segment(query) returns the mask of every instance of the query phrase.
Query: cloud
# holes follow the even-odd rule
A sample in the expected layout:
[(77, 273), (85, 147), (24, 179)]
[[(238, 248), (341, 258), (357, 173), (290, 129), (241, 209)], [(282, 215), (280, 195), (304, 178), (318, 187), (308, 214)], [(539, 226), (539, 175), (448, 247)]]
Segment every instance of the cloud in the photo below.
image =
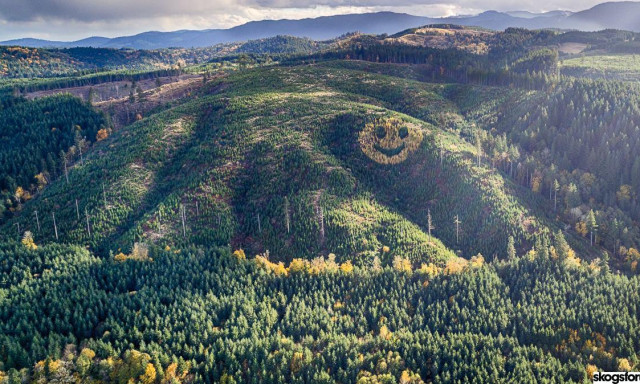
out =
[(578, 10), (597, 4), (598, 0), (579, 1), (575, 0), (547, 0), (543, 3), (538, 0), (452, 0), (446, 3), (441, 0), (219, 0), (0, 0), (0, 40), (21, 37), (33, 37), (66, 40), (98, 35), (110, 37), (133, 34), (149, 30), (168, 31), (182, 29), (226, 28), (253, 20), (315, 17), (334, 14), (357, 13), (387, 10), (426, 16), (447, 16), (477, 13), (487, 9), (543, 11), (558, 9)]
[(0, 17), (8, 21), (15, 21), (20, 22), (42, 20), (74, 20), (86, 22), (175, 16), (229, 13), (235, 8), (243, 9), (245, 0), (194, 0), (186, 1), (164, 0), (64, 0), (0, 0)]
[[(316, 0), (312, 2), (305, 0), (187, 0), (180, 1), (172, 0), (8, 0), (0, 0), (0, 18), (14, 22), (60, 20), (74, 20), (86, 22), (194, 15), (224, 15), (235, 14), (241, 16), (258, 11), (264, 11), (288, 9), (347, 8), (403, 7), (419, 7), (427, 5), (442, 5), (442, 0)], [(540, 8), (540, 2), (532, 0), (519, 1), (507, 0), (454, 0), (447, 5), (464, 8), (503, 9)], [(546, 6), (563, 4), (571, 8), (584, 6), (584, 2), (575, 0), (552, 0), (546, 2)]]

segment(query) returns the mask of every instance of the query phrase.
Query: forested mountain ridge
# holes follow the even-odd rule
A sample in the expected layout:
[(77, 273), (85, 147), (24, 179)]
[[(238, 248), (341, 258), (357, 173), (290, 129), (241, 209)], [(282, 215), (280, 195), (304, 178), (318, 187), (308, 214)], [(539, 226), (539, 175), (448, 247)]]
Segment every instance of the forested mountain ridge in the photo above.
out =
[[(253, 61), (266, 62), (279, 62), (306, 55), (335, 54), (337, 49), (353, 46), (393, 46), (396, 51), (403, 46), (407, 50), (423, 47), (434, 49), (462, 51), (476, 55), (473, 59), (493, 58), (491, 65), (494, 70), (512, 62), (514, 58), (508, 55), (520, 55), (525, 52), (538, 55), (538, 59), (547, 57), (546, 49), (559, 52), (561, 73), (569, 76), (599, 78), (603, 76), (626, 79), (635, 79), (637, 64), (633, 54), (638, 52), (638, 33), (618, 30), (607, 30), (591, 32), (541, 30), (531, 31), (523, 29), (509, 28), (503, 31), (491, 31), (475, 27), (468, 27), (451, 24), (427, 24), (422, 26), (404, 30), (392, 35), (371, 35), (359, 33), (349, 33), (330, 40), (320, 41), (283, 35), (267, 38), (200, 48), (171, 48), (151, 50), (98, 48), (69, 48), (59, 49), (29, 48), (14, 46), (0, 47), (0, 79), (14, 79), (3, 83), (12, 84), (18, 89), (26, 84), (33, 85), (29, 78), (53, 78), (60, 79), (85, 77), (94, 75), (107, 76), (112, 71), (131, 72), (181, 70), (187, 67), (215, 62), (228, 62), (231, 57), (241, 58), (247, 65)], [(538, 72), (549, 68), (529, 67), (525, 65), (520, 71)], [(622, 72), (621, 77), (615, 72)]]
[[(176, 68), (4, 80), (0, 114), (6, 145), (0, 147), (1, 207), (7, 207), (0, 219), (0, 383), (37, 382), (197, 383), (232, 382), (417, 383), (516, 382), (585, 383), (595, 371), (637, 370), (640, 364), (639, 253), (637, 174), (628, 165), (637, 151), (640, 89), (631, 82), (566, 71), (570, 65), (603, 65), (601, 46), (631, 43), (632, 32), (564, 33), (516, 29), (494, 32), (449, 25), (431, 25), (391, 36), (349, 35), (327, 44), (281, 38), (251, 44), (250, 50)], [(81, 85), (94, 94), (83, 101), (62, 93)], [(188, 76), (191, 86), (171, 91), (180, 76)], [(124, 109), (132, 117), (117, 126), (113, 121)], [(591, 61), (568, 51), (577, 45)], [(631, 62), (634, 56), (607, 51)], [(640, 73), (626, 66), (628, 77)]]
[(0, 46), (0, 78), (17, 78), (52, 77), (68, 75), (77, 75), (81, 72), (87, 72), (124, 69), (131, 70), (153, 70), (179, 68), (208, 61), (214, 58), (232, 54), (301, 54), (314, 52), (329, 45), (328, 42), (319, 42), (304, 38), (277, 35), (272, 37), (235, 43), (218, 44), (201, 48), (173, 48), (150, 50), (79, 47), (56, 49), (31, 48), (18, 46)]
[(329, 40), (345, 34), (357, 31), (368, 34), (393, 34), (406, 29), (431, 24), (443, 24), (473, 26), (498, 31), (513, 28), (595, 31), (609, 29), (619, 29), (640, 32), (639, 16), (640, 12), (640, 3), (632, 1), (604, 2), (584, 11), (572, 12), (559, 10), (543, 13), (485, 11), (480, 14), (443, 17), (428, 17), (392, 12), (382, 12), (326, 16), (297, 20), (266, 20), (252, 21), (227, 29), (183, 30), (167, 32), (149, 31), (130, 36), (122, 36), (113, 38), (95, 37), (70, 42), (52, 41), (28, 38), (17, 39), (1, 42), (0, 45), (24, 46), (40, 48), (68, 48), (79, 47), (145, 49), (159, 49), (175, 47), (184, 48), (198, 48), (249, 40), (270, 38), (280, 35), (286, 35), (317, 40)]

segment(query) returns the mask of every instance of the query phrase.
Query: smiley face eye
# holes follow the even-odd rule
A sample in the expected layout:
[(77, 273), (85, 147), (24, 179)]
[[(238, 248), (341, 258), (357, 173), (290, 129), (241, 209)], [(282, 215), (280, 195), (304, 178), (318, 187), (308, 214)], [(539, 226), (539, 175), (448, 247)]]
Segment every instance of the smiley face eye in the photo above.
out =
[(387, 133), (386, 132), (385, 128), (382, 126), (377, 126), (376, 129), (375, 133), (377, 138), (380, 139), (384, 139)]
[(401, 139), (405, 139), (409, 134), (408, 129), (406, 126), (404, 126), (399, 129), (398, 134)]

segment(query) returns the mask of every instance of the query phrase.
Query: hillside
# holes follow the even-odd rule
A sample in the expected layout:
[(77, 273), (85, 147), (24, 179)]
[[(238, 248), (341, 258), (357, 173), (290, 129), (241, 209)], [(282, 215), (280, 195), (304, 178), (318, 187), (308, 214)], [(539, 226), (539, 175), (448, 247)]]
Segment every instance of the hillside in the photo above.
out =
[(640, 22), (637, 16), (640, 11), (640, 3), (632, 1), (624, 1), (620, 2), (608, 2), (597, 5), (587, 10), (575, 13), (567, 17), (568, 24), (571, 26), (576, 25), (581, 25), (583, 30), (619, 29), (640, 32)]
[(442, 49), (458, 49), (477, 54), (484, 54), (488, 53), (489, 47), (488, 43), (492, 40), (493, 33), (485, 30), (469, 28), (456, 27), (449, 25), (432, 25), (403, 31), (384, 39), (384, 42), (390, 44), (401, 44)]
[[(435, 203), (434, 189), (468, 195), (482, 209), (479, 193), (495, 195), (496, 204), (487, 220), (502, 222), (524, 219), (517, 216), (522, 207), (509, 199), (499, 185), (505, 182), (495, 175), (496, 191), (482, 186), (479, 181), (488, 177), (465, 164), (473, 149), (453, 137), (443, 136), (438, 139), (451, 143), (446, 148), (451, 169), (443, 175), (430, 175), (438, 160), (429, 154), (435, 150), (437, 117), (417, 121), (398, 113), (396, 101), (371, 99), (378, 88), (391, 86), (389, 78), (370, 75), (370, 81), (344, 82), (352, 72), (330, 68), (300, 68), (259, 69), (217, 81), (209, 86), (214, 94), (143, 120), (103, 141), (85, 156), (84, 164), (74, 164), (69, 175), (69, 184), (60, 180), (22, 210), (21, 228), (31, 227), (34, 208), (44, 213), (55, 206), (60, 239), (74, 243), (85, 242), (98, 249), (130, 248), (134, 241), (151, 241), (170, 245), (184, 243), (183, 232), (187, 233), (187, 242), (227, 244), (262, 252), (268, 249), (277, 259), (290, 260), (296, 254), (319, 254), (331, 251), (341, 258), (386, 246), (417, 261), (431, 252), (425, 234), (398, 211), (423, 225), (427, 215), (411, 208), (428, 193), (434, 202), (432, 212), (437, 221), (450, 222), (453, 218), (446, 214), (456, 207)], [(348, 132), (333, 132), (348, 120), (361, 127), (375, 116), (404, 122), (420, 132), (415, 162), (409, 160), (392, 168), (399, 174), (428, 173), (418, 195), (406, 196), (404, 205), (396, 203), (398, 188), (402, 189), (402, 179), (389, 179), (388, 169), (362, 157), (340, 159), (347, 150), (334, 145), (357, 145), (358, 140)], [(471, 250), (503, 254), (506, 250), (492, 237), (495, 230), (486, 228), (487, 235), (478, 236), (481, 221), (465, 219), (478, 213), (460, 211), (460, 219), (465, 221), (462, 244), (469, 258)], [(465, 124), (455, 104), (443, 97), (444, 89), (400, 80), (395, 86), (399, 92), (408, 87), (423, 100), (436, 101), (441, 109), (436, 113), (457, 124)], [(93, 236), (87, 236), (85, 217), (77, 218), (75, 200), (80, 196), (79, 205), (93, 220)], [(54, 239), (54, 229), (44, 218), (41, 239)], [(451, 240), (454, 236), (454, 227), (444, 225), (436, 231)], [(416, 104), (415, 114), (424, 119), (432, 113), (433, 106), (424, 109)], [(183, 206), (188, 219), (183, 230), (179, 212)], [(352, 227), (352, 220), (357, 217), (371, 225)], [(514, 235), (523, 241), (527, 238), (525, 231), (515, 229)], [(258, 111), (249, 107), (259, 101), (263, 107)], [(442, 177), (443, 186), (427, 182)], [(407, 244), (416, 242), (425, 244), (410, 249)], [(277, 143), (286, 138), (286, 146)], [(108, 151), (108, 158), (100, 154)]]

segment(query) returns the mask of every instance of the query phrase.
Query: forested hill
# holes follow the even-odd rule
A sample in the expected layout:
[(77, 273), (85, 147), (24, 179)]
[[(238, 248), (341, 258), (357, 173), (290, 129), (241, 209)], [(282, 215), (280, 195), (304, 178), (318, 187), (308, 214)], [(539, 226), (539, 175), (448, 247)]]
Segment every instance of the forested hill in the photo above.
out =
[(0, 78), (14, 78), (55, 77), (110, 70), (155, 70), (180, 68), (208, 61), (215, 58), (232, 54), (272, 54), (276, 56), (286, 54), (309, 54), (327, 46), (328, 44), (304, 38), (277, 35), (272, 37), (236, 43), (218, 44), (201, 48), (170, 48), (153, 50), (74, 47), (58, 49), (31, 48), (20, 46), (0, 46)]
[[(430, 25), (389, 36), (349, 35), (328, 43), (281, 38), (255, 42), (205, 60), (162, 69), (130, 69), (100, 73), (3, 80), (0, 84), (0, 302), (0, 382), (235, 383), (241, 382), (414, 383), (518, 382), (585, 383), (595, 371), (640, 370), (640, 195), (640, 169), (634, 156), (640, 149), (640, 88), (631, 79), (640, 78), (640, 68), (610, 64), (609, 55), (633, 64), (633, 32), (567, 33), (514, 29), (498, 32), (448, 25)], [(83, 63), (102, 51), (110, 61), (108, 50), (84, 51)], [(161, 51), (139, 51), (134, 57), (160, 57)]]

